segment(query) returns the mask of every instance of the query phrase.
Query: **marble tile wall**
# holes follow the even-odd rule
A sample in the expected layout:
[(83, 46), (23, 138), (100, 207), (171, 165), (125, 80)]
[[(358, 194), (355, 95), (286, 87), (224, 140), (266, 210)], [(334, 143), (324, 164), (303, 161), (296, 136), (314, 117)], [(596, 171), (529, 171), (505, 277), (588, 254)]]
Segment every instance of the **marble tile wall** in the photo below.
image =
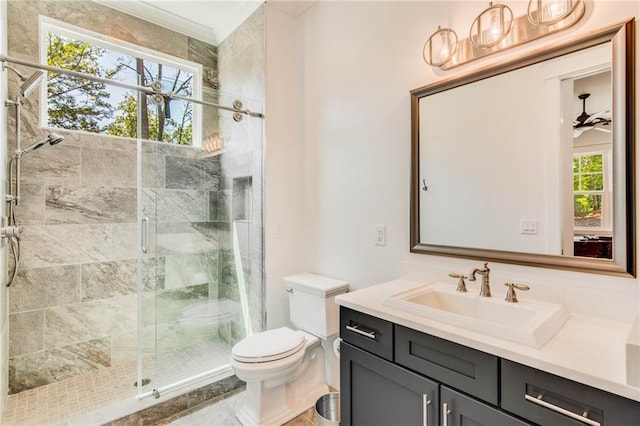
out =
[[(261, 169), (237, 168), (232, 161), (225, 165), (220, 156), (203, 158), (200, 151), (187, 147), (142, 143), (142, 213), (151, 218), (150, 247), (142, 265), (143, 294), (137, 295), (137, 196), (137, 146), (134, 140), (67, 131), (63, 143), (32, 152), (22, 160), (22, 204), (16, 209), (17, 221), (25, 226), (22, 242), (23, 257), (16, 281), (9, 290), (9, 387), (12, 394), (136, 358), (137, 297), (143, 297), (143, 349), (150, 352), (155, 345), (170, 349), (212, 336), (184, 327), (182, 313), (188, 305), (218, 297), (238, 299), (237, 266), (241, 261), (246, 281), (252, 283), (252, 300), (262, 295), (261, 234), (242, 241), (242, 260), (235, 259), (232, 249), (231, 198), (231, 175), (253, 176), (253, 197), (261, 193)], [(9, 55), (38, 62), (38, 14), (203, 64), (206, 88), (218, 87), (218, 48), (92, 2), (54, 0), (8, 0)], [(24, 102), (22, 128), (23, 143), (42, 136), (38, 118), (38, 96), (34, 94)], [(233, 319), (235, 332), (220, 331), (220, 336), (233, 341), (243, 336), (243, 319)], [(218, 130), (218, 114), (205, 117), (205, 133)], [(258, 136), (249, 158), (261, 157), (262, 137)], [(255, 225), (261, 227), (261, 202), (253, 202)], [(261, 315), (256, 315), (255, 329), (262, 327)], [(8, 153), (14, 148), (10, 130)], [(218, 99), (216, 90), (206, 96)], [(16, 82), (9, 83), (15, 93)]]
[[(8, 294), (6, 286), (7, 268), (7, 249), (0, 244), (0, 361), (0, 416), (3, 416), (7, 406), (8, 390), (8, 357)], [(5, 190), (7, 186), (6, 176), (7, 150), (7, 135), (8, 131), (7, 118), (7, 108), (3, 108), (0, 112), (0, 195), (1, 199), (5, 199)], [(6, 24), (0, 27), (0, 53), (7, 54), (7, 33)], [(0, 22), (7, 22), (7, 13), (6, 2), (0, 2)], [(4, 78), (0, 78), (0, 96), (4, 99), (7, 95), (7, 80)], [(0, 203), (0, 215), (6, 216), (6, 203)]]
[[(248, 204), (252, 205), (248, 220), (239, 220), (232, 223), (232, 239), (238, 242), (239, 260), (230, 253), (224, 255), (229, 259), (234, 259), (235, 268), (241, 267), (248, 292), (248, 312), (260, 312), (264, 315), (255, 315), (250, 318), (252, 331), (258, 331), (263, 329), (265, 322), (264, 288), (263, 215), (263, 121), (246, 119), (241, 122), (239, 126), (222, 116), (219, 121), (222, 133), (228, 136), (225, 145), (225, 153), (220, 160), (225, 180), (217, 194), (210, 196), (210, 201), (221, 198), (226, 202), (223, 209), (220, 203), (211, 208), (218, 218), (239, 217), (233, 213), (234, 199), (233, 180), (250, 182), (250, 187), (243, 188), (250, 193), (236, 191), (235, 197), (250, 197), (250, 202), (236, 202), (236, 206), (243, 208)], [(240, 96), (246, 107), (254, 111), (262, 111), (265, 95), (264, 71), (265, 63), (264, 40), (264, 6), (256, 10), (241, 26), (218, 46), (218, 67), (222, 91)], [(238, 290), (237, 284), (222, 279), (220, 293), (232, 298)], [(235, 324), (234, 334), (241, 334), (243, 324)], [(226, 100), (226, 96), (221, 96), (222, 102)]]

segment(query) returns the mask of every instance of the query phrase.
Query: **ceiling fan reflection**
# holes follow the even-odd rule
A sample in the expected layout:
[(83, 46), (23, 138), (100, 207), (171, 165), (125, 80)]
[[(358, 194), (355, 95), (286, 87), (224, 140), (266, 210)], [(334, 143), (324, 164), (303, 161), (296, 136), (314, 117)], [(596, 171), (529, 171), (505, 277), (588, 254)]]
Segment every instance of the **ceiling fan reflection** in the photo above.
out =
[(573, 121), (573, 137), (576, 138), (586, 131), (594, 129), (602, 132), (611, 133), (611, 129), (610, 126), (612, 118), (611, 110), (604, 110), (591, 114), (586, 113), (586, 100), (590, 95), (589, 93), (579, 94), (578, 98), (583, 101), (583, 109), (581, 114)]

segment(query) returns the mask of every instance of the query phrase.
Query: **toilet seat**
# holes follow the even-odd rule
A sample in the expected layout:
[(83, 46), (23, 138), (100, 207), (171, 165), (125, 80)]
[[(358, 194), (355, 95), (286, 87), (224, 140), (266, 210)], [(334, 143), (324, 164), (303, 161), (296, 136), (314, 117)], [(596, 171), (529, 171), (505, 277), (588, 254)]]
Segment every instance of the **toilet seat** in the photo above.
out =
[(292, 356), (304, 348), (305, 344), (305, 339), (303, 334), (285, 327), (282, 327), (277, 329), (261, 332), (246, 338), (234, 345), (232, 349), (232, 356), (235, 361), (246, 363), (264, 363), (278, 360)]

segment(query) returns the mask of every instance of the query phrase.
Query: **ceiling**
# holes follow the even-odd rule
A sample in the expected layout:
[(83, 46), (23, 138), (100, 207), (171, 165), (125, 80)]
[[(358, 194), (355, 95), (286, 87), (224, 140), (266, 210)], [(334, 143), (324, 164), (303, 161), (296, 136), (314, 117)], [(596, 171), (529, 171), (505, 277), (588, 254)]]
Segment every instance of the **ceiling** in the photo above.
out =
[(265, 1), (249, 0), (93, 0), (104, 5), (173, 30), (212, 44), (217, 46), (256, 10)]

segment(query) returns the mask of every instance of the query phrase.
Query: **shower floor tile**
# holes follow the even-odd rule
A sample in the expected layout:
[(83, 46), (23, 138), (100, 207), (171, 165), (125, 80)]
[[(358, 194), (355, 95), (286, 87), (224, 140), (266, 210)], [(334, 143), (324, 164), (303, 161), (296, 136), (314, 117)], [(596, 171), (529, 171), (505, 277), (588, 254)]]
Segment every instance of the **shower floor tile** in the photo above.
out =
[[(1, 424), (5, 426), (19, 426), (64, 425), (72, 417), (88, 413), (125, 400), (134, 400), (137, 394), (137, 389), (134, 385), (137, 379), (137, 362), (128, 362), (119, 364), (87, 374), (8, 396), (4, 418)], [(208, 342), (195, 346), (177, 349), (158, 354), (156, 360), (158, 367), (155, 374), (160, 378), (143, 387), (143, 393), (204, 372), (204, 366), (214, 369), (228, 364), (231, 349), (231, 345), (221, 342)], [(143, 370), (153, 371), (155, 366), (152, 358), (143, 361)], [(120, 413), (124, 415), (131, 413)]]

